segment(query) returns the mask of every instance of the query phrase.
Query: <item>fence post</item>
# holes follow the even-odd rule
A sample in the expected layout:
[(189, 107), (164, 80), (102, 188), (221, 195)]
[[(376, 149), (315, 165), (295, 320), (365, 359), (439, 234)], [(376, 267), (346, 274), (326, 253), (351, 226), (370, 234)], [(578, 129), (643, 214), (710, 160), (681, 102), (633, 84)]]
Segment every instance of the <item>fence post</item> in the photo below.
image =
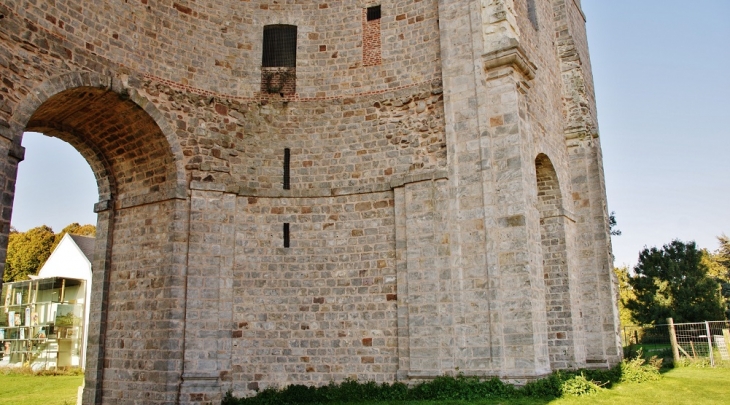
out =
[(712, 368), (713, 367), (715, 366), (714, 361), (713, 349), (712, 346), (711, 333), (708, 321), (705, 321), (706, 331), (707, 336), (709, 353)]
[(669, 325), (670, 338), (675, 366), (679, 364), (680, 358), (678, 346), (676, 333), (673, 321), (671, 317), (666, 319)]

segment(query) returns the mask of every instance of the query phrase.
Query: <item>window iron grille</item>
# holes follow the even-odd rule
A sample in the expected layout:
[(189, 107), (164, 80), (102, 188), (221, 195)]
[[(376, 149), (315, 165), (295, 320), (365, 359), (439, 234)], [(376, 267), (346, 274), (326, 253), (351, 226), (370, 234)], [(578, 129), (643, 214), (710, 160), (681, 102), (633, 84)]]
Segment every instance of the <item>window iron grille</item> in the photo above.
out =
[(264, 67), (296, 67), (297, 28), (297, 26), (291, 25), (268, 25), (264, 27), (262, 65)]
[(368, 7), (367, 10), (367, 21), (370, 21), (377, 20), (381, 18), (381, 7), (382, 6), (378, 5), (376, 6)]

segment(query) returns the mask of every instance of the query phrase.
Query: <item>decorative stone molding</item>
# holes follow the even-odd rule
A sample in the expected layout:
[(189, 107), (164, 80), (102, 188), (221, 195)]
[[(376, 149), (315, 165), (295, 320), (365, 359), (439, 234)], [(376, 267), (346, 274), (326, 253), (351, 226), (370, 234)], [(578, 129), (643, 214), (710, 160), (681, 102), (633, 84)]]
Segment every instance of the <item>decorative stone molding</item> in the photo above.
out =
[(501, 49), (483, 55), (484, 65), (485, 72), (505, 66), (512, 66), (526, 77), (526, 79), (530, 80), (534, 79), (537, 68), (527, 57), (524, 52), (518, 44), (513, 42), (509, 48)]

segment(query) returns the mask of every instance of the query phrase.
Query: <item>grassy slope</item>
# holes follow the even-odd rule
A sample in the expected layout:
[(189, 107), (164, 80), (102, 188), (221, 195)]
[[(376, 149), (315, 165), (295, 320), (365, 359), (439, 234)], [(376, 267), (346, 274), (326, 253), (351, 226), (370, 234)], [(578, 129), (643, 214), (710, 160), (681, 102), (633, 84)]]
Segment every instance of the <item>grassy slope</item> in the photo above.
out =
[(43, 376), (21, 375), (0, 375), (0, 405), (75, 405), (77, 396), (78, 388), (83, 382), (83, 376)]

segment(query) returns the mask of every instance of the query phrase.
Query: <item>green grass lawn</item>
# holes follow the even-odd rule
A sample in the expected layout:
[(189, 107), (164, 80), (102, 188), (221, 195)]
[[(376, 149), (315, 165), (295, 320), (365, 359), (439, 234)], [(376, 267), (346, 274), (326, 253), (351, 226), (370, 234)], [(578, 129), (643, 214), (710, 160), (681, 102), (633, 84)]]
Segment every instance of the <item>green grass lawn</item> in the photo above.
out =
[(40, 376), (13, 374), (4, 375), (0, 373), (0, 405), (75, 405), (76, 403), (78, 389), (83, 383), (83, 375), (73, 376)]
[[(673, 405), (692, 404), (730, 404), (730, 368), (695, 368), (689, 367), (671, 370), (663, 374), (663, 378), (659, 381), (638, 384), (632, 383), (617, 384), (611, 389), (592, 396), (565, 398), (552, 400), (527, 398), (504, 400), (490, 400), (470, 402), (460, 401), (423, 401), (362, 403), (362, 405), (548, 405), (629, 404), (669, 404)], [(50, 376), (0, 375), (0, 405), (74, 405), (76, 401), (77, 389), (82, 384), (83, 376)]]
[(548, 405), (631, 404), (669, 404), (674, 405), (693, 404), (720, 404), (727, 405), (730, 401), (730, 369), (724, 368), (709, 369), (688, 367), (671, 370), (663, 374), (663, 378), (658, 381), (642, 383), (629, 383), (617, 384), (611, 389), (605, 389), (596, 395), (579, 397), (566, 397), (552, 400), (528, 398), (475, 401), (420, 401), (398, 402), (375, 402), (359, 403), (359, 405), (544, 405)]
[(552, 405), (603, 404), (669, 404), (673, 405), (692, 404), (730, 404), (730, 369), (724, 368), (701, 368), (685, 367), (671, 370), (663, 374), (663, 378), (659, 381), (639, 384), (619, 384), (609, 390), (605, 390), (597, 395), (591, 397), (577, 398), (562, 398), (549, 403)]

